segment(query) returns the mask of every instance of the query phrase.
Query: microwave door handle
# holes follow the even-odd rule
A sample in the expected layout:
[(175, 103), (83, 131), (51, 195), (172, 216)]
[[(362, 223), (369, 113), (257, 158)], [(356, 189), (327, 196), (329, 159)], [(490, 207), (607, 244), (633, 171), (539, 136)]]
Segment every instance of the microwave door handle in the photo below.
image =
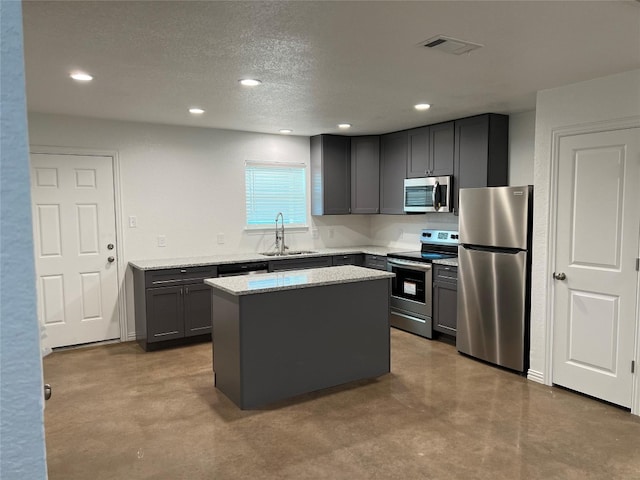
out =
[(433, 190), (433, 206), (436, 211), (440, 210), (441, 204), (440, 186), (438, 181), (436, 181)]

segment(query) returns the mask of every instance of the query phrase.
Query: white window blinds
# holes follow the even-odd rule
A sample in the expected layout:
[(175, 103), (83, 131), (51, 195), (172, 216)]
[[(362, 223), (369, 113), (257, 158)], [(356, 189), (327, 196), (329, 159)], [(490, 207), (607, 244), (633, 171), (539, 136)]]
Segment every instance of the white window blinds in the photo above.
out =
[(277, 214), (282, 211), (284, 219), (284, 224), (288, 226), (307, 226), (307, 203), (306, 170), (304, 164), (275, 163), (267, 163), (247, 161), (245, 167), (246, 209), (247, 227), (261, 227), (274, 225)]

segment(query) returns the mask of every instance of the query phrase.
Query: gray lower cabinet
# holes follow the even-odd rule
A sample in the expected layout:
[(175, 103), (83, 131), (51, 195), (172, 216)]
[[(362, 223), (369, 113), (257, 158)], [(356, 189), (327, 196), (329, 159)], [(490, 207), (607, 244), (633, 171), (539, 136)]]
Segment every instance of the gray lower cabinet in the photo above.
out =
[(318, 135), (310, 138), (311, 195), (311, 215), (326, 215), (349, 214), (351, 207), (351, 148), (350, 137), (334, 135)]
[(390, 372), (389, 279), (378, 279), (249, 294), (233, 295), (214, 287), (212, 295), (215, 314), (213, 321), (215, 342), (213, 352), (213, 369), (215, 373), (215, 387), (242, 409), (251, 409), (298, 395), (358, 380), (377, 377)]
[(450, 335), (455, 336), (457, 331), (457, 267), (453, 266), (448, 266), (433, 264), (433, 329), (438, 332)]
[(332, 266), (332, 257), (328, 256), (322, 257), (311, 257), (277, 260), (269, 261), (269, 272), (315, 268), (327, 267)]
[(201, 284), (193, 284), (185, 286), (184, 301), (184, 318), (185, 336), (193, 336), (211, 333), (211, 288), (207, 285), (203, 283)]
[(211, 289), (202, 282), (206, 278), (217, 277), (216, 267), (207, 266), (176, 268), (146, 271), (133, 268), (136, 335), (136, 340), (146, 351), (162, 345), (169, 341), (210, 338), (211, 328)]
[(351, 214), (375, 214), (379, 213), (380, 157), (380, 136), (363, 136), (361, 137), (351, 137)]
[(404, 179), (406, 178), (408, 142), (408, 135), (407, 131), (403, 131), (381, 136), (380, 179), (380, 214), (404, 214)]
[(364, 254), (344, 254), (342, 255), (334, 255), (332, 261), (332, 266), (349, 265), (362, 266), (364, 262)]
[(387, 260), (386, 256), (382, 255), (365, 254), (363, 267), (387, 271)]

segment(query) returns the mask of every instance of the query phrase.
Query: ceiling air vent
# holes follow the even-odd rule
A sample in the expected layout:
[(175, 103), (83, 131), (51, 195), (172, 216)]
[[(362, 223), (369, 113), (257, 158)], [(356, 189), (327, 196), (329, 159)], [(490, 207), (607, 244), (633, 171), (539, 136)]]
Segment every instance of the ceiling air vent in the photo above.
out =
[(420, 43), (422, 46), (441, 51), (445, 53), (459, 55), (470, 52), (476, 49), (483, 47), (483, 45), (470, 42), (449, 37), (442, 35), (438, 35)]

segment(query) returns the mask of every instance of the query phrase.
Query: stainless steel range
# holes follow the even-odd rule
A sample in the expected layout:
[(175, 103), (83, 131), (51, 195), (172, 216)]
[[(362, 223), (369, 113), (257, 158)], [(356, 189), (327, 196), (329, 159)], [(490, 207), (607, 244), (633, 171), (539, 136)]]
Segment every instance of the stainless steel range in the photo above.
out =
[(433, 338), (432, 321), (432, 261), (438, 259), (453, 258), (457, 256), (458, 244), (458, 232), (438, 230), (424, 229), (421, 233), (421, 251), (393, 253), (387, 255), (388, 270), (396, 274), (392, 281), (392, 292), (390, 304), (390, 322), (392, 326), (429, 338)]

